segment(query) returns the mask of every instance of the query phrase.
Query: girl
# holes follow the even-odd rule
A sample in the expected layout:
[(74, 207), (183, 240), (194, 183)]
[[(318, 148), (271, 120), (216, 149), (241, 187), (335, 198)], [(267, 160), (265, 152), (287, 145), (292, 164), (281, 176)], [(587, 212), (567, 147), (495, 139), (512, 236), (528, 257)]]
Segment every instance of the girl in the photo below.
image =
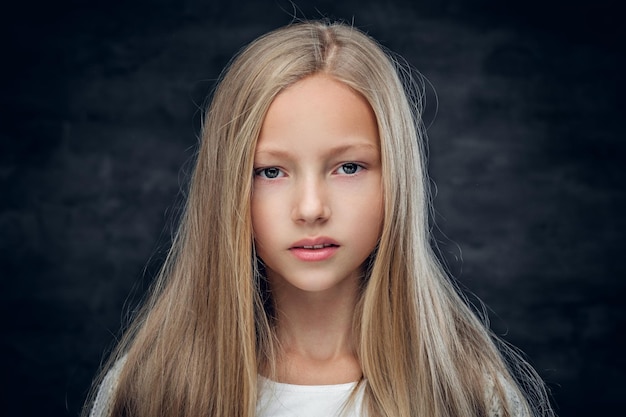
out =
[(151, 296), (108, 362), (91, 407), (91, 416), (376, 416), (511, 416), (552, 415), (541, 380), (524, 361), (499, 342), (472, 312), (443, 271), (431, 250), (428, 223), (428, 194), (418, 100), (404, 71), (375, 41), (351, 26), (318, 22), (293, 24), (256, 39), (234, 60), (222, 78), (206, 117), (186, 208), (169, 255)]

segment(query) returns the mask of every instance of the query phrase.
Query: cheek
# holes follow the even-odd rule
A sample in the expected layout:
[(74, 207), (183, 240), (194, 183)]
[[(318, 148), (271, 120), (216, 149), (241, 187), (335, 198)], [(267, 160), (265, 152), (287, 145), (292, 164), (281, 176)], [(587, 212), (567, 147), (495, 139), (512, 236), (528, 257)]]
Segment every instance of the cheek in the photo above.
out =
[(261, 235), (263, 234), (264, 225), (265, 221), (264, 211), (262, 205), (257, 201), (253, 197), (251, 204), (251, 217), (252, 223), (253, 233), (255, 240)]
[(382, 186), (376, 194), (372, 198), (372, 204), (368, 207), (370, 207), (370, 213), (369, 213), (371, 224), (376, 225), (374, 233), (375, 233), (376, 241), (381, 237), (382, 232), (384, 220), (384, 202)]
[(379, 195), (377, 199), (370, 206), (368, 215), (370, 224), (374, 225), (376, 226), (372, 228), (377, 240), (379, 239), (382, 232), (383, 225), (384, 219), (384, 211), (382, 197)]
[(382, 186), (372, 185), (367, 189), (367, 192), (362, 192), (363, 203), (362, 205), (365, 211), (364, 215), (369, 218), (372, 222), (372, 224), (382, 224), (384, 210), (383, 193)]
[(374, 186), (369, 188), (363, 189), (351, 198), (347, 199), (343, 195), (343, 201), (351, 201), (350, 206), (344, 206), (344, 217), (351, 225), (352, 229), (360, 238), (362, 242), (366, 247), (378, 241), (382, 232), (382, 227), (384, 219), (384, 209), (382, 191), (377, 187)]
[(269, 199), (258, 196), (255, 199), (254, 195), (251, 202), (251, 216), (253, 232), (253, 237), (258, 244), (267, 240), (271, 235), (271, 231), (276, 225), (272, 222), (276, 222), (277, 214), (275, 211), (276, 205), (269, 203)]

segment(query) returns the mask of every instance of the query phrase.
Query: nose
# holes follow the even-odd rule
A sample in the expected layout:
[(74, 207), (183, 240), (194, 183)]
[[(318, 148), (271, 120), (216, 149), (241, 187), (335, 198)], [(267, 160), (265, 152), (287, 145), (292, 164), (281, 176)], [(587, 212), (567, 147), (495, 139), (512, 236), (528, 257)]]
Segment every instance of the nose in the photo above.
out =
[(309, 178), (296, 185), (295, 200), (293, 206), (292, 219), (298, 223), (313, 223), (324, 222), (330, 217), (331, 213), (327, 190), (323, 180), (313, 178)]

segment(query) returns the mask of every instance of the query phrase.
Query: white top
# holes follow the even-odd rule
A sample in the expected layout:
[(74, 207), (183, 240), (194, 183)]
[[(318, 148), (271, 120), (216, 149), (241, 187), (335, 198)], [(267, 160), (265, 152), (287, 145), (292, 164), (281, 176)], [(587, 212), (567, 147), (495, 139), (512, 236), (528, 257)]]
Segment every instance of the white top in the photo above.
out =
[[(258, 397), (256, 411), (256, 417), (360, 417), (365, 416), (363, 409), (364, 389), (364, 382), (357, 388), (357, 382), (343, 384), (314, 386), (296, 385), (275, 382), (259, 375), (258, 380)], [(117, 386), (119, 375), (125, 359), (122, 359), (115, 364), (101, 383), (94, 403), (91, 410), (90, 417), (111, 417), (111, 398)], [(506, 381), (502, 379), (508, 405), (513, 417), (529, 417), (524, 408), (520, 399), (512, 387)], [(494, 395), (494, 382), (488, 379), (485, 393), (488, 404), (488, 417), (503, 417), (503, 407)], [(356, 387), (355, 396), (350, 397)]]
[[(275, 382), (258, 375), (258, 397), (255, 417), (362, 417), (362, 406), (364, 394), (364, 383), (359, 386), (352, 400), (348, 401), (358, 382), (333, 385), (295, 385)], [(111, 417), (111, 401), (125, 358), (116, 363), (105, 377), (99, 389), (89, 417)]]
[(295, 385), (275, 382), (263, 377), (259, 376), (258, 383), (258, 399), (256, 413), (256, 417), (353, 417), (362, 416), (362, 407), (364, 392), (364, 383), (358, 387), (353, 399), (349, 401), (351, 394), (357, 386), (357, 382), (332, 385)]

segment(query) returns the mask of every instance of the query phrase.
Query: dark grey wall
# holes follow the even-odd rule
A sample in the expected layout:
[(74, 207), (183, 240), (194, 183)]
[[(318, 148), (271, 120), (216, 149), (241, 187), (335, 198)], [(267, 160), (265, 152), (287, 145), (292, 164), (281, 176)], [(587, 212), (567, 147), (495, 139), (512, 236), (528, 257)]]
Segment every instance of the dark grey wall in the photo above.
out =
[[(442, 251), (454, 275), (492, 308), (493, 328), (524, 350), (553, 390), (559, 413), (564, 416), (609, 415), (624, 409), (625, 368), (621, 333), (625, 330), (623, 241), (624, 235), (624, 185), (623, 94), (623, 38), (615, 2), (450, 0), (444, 1), (343, 1), (298, 2), (305, 17), (331, 16), (351, 21), (403, 56), (429, 79), (438, 94), (439, 107), (436, 119), (434, 93), (428, 93), (431, 172), (439, 190), (435, 202)], [(179, 194), (196, 141), (202, 104), (223, 66), (238, 49), (262, 33), (289, 22), (292, 9), (288, 1), (94, 1), (32, 2), (6, 9), (1, 19), (3, 45), (0, 84), (0, 316), (3, 322), (0, 352), (4, 358), (2, 400), (5, 415), (76, 415), (104, 351), (112, 346), (126, 308), (142, 294), (162, 259), (181, 198)]]

